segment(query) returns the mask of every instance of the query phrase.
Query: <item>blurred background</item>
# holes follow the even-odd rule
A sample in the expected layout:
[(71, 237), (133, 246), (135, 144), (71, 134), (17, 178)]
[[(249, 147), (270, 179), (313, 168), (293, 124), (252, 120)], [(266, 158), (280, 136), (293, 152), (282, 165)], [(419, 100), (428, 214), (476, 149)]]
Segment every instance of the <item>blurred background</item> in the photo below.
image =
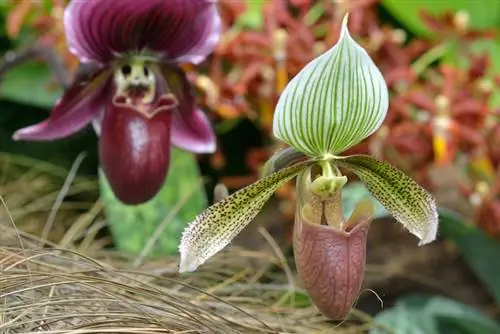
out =
[[(392, 163), (410, 175), (435, 195), (442, 212), (438, 242), (422, 248), (380, 209), (369, 236), (366, 287), (376, 291), (384, 301), (384, 322), (406, 320), (412, 329), (421, 326), (423, 316), (455, 319), (435, 333), (499, 333), (500, 329), (493, 320), (500, 318), (500, 176), (500, 1), (496, 0), (219, 0), (225, 32), (214, 53), (200, 67), (185, 66), (202, 108), (208, 113), (218, 135), (218, 148), (215, 154), (197, 156), (192, 174), (181, 167), (172, 169), (171, 174), (187, 179), (203, 177), (206, 197), (196, 202), (191, 210), (195, 214), (212, 201), (213, 189), (218, 182), (224, 183), (231, 192), (258, 180), (260, 169), (273, 152), (282, 145), (272, 138), (273, 111), (279, 95), (287, 83), (304, 65), (337, 42), (341, 18), (348, 11), (351, 35), (367, 50), (384, 75), (390, 90), (389, 114), (380, 130), (347, 153), (368, 153)], [(118, 248), (143, 250), (144, 244), (132, 248), (137, 226), (124, 224), (124, 231), (111, 231), (105, 221), (117, 212), (103, 213), (103, 204), (99, 199), (97, 139), (91, 127), (67, 139), (44, 143), (11, 141), (13, 131), (45, 119), (62, 92), (60, 67), (73, 76), (79, 63), (68, 51), (64, 39), (63, 14), (66, 0), (0, 0), (0, 50), (7, 62), (22, 53), (24, 62), (14, 62), (0, 71), (0, 193), (18, 229), (64, 245), (77, 244), (82, 249)], [(294, 209), (294, 182), (280, 189), (261, 215), (237, 240), (237, 245), (261, 251), (271, 248), (267, 239), (263, 237), (262, 228), (274, 239), (287, 257), (291, 256), (291, 237)], [(368, 194), (352, 174), (345, 192), (346, 212), (362, 197)], [(381, 311), (380, 303), (372, 293), (363, 293), (357, 306), (372, 315)], [(68, 183), (68, 173), (82, 152), (86, 155)], [(173, 207), (182, 197), (171, 191), (168, 195)], [(179, 232), (163, 236), (175, 245)], [(470, 314), (472, 320), (460, 323), (458, 314)], [(192, 191), (192, 182), (185, 182), (178, 187)], [(180, 218), (178, 231), (189, 221)], [(0, 209), (0, 218), (7, 219), (7, 212)], [(56, 59), (62, 60), (62, 67), (53, 66)], [(430, 328), (421, 328), (420, 332), (434, 333)], [(150, 229), (142, 231), (149, 241)], [(192, 203), (188, 200), (181, 204), (187, 207)], [(415, 333), (419, 331), (396, 331), (400, 333)], [(419, 297), (406, 297), (419, 292)]]

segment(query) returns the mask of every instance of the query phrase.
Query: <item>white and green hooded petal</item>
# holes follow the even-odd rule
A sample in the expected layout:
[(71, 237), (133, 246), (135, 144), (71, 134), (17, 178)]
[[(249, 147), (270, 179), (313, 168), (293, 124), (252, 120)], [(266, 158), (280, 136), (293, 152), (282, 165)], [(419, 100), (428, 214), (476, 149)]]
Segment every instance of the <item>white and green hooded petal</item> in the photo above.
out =
[(276, 137), (299, 150), (313, 157), (322, 157), (336, 155), (355, 145), (376, 131), (381, 125), (387, 113), (388, 107), (388, 88), (382, 75), (365, 50), (353, 40), (348, 31), (347, 14), (342, 23), (341, 34), (338, 43), (329, 50), (306, 65), (290, 82), (281, 95), (276, 108), (274, 116), (273, 130)]

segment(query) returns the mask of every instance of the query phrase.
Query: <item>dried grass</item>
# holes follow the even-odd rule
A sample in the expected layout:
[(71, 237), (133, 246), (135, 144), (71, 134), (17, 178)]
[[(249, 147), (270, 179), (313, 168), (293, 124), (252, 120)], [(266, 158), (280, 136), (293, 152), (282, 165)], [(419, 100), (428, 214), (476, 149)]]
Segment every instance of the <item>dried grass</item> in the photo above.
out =
[[(286, 292), (286, 286), (237, 283), (240, 279), (234, 277), (221, 281), (225, 273), (212, 272), (208, 268), (207, 273), (197, 274), (184, 278), (175, 276), (175, 261), (167, 261), (158, 267), (169, 274), (158, 275), (152, 267), (134, 271), (124, 269), (69, 251), (38, 249), (3, 248), (0, 254), (0, 266), (2, 273), (0, 280), (0, 295), (2, 322), (0, 329), (5, 333), (32, 333), (36, 332), (57, 333), (97, 333), (114, 332), (137, 333), (173, 333), (182, 332), (205, 333), (270, 333), (274, 332), (305, 333), (328, 328), (323, 319), (317, 316), (314, 309), (297, 310), (290, 307), (273, 305), (275, 298)], [(211, 287), (199, 288), (197, 282), (202, 286), (212, 281)], [(251, 291), (254, 296), (246, 295), (245, 291)], [(228, 285), (227, 280), (236, 282)]]
[[(294, 279), (281, 254), (255, 252), (232, 248), (216, 257), (196, 273), (181, 276), (177, 274), (177, 258), (146, 260), (138, 267), (133, 266), (134, 258), (103, 248), (107, 243), (106, 239), (96, 239), (96, 233), (104, 224), (100, 217), (101, 204), (62, 201), (67, 195), (95, 191), (97, 186), (95, 180), (88, 180), (51, 165), (19, 157), (1, 155), (0, 168), (2, 174), (0, 191), (3, 207), (0, 213), (0, 333), (252, 333), (363, 333), (369, 326), (372, 318), (359, 312), (353, 311), (353, 321), (339, 325), (327, 322), (307, 300), (305, 293), (295, 286)], [(284, 268), (281, 272), (273, 273), (267, 269), (272, 265)]]

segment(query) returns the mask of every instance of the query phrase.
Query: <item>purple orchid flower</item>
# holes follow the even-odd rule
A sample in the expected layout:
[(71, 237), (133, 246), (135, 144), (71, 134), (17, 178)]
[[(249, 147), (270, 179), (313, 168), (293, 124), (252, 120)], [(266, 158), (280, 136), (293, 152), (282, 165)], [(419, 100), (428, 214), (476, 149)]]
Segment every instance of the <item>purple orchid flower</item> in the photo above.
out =
[(143, 203), (156, 195), (163, 184), (168, 171), (170, 156), (170, 145), (196, 153), (212, 153), (216, 146), (216, 139), (210, 123), (204, 113), (197, 108), (194, 96), (185, 74), (178, 66), (182, 63), (197, 64), (204, 60), (213, 49), (219, 38), (221, 27), (221, 20), (214, 0), (95, 0), (79, 1), (73, 0), (65, 10), (64, 25), (69, 48), (82, 62), (97, 65), (89, 76), (75, 80), (54, 107), (49, 118), (43, 122), (18, 130), (12, 137), (16, 140), (46, 141), (59, 139), (74, 134), (91, 123), (99, 137), (99, 151), (102, 168), (117, 198), (127, 204)]

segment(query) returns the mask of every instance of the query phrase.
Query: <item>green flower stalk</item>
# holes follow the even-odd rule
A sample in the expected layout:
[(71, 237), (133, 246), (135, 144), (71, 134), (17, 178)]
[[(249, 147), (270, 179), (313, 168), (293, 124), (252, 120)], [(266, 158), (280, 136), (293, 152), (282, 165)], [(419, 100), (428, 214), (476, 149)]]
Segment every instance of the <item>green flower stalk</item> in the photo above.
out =
[(184, 231), (180, 246), (180, 272), (194, 271), (208, 259), (226, 246), (259, 212), (265, 203), (282, 184), (296, 177), (297, 196), (294, 233), (294, 251), (298, 272), (312, 300), (323, 314), (337, 321), (346, 317), (359, 293), (364, 277), (366, 240), (373, 213), (373, 203), (368, 200), (359, 203), (348, 221), (343, 218), (341, 190), (347, 180), (340, 169), (350, 170), (355, 173), (370, 191), (403, 226), (420, 240), (419, 245), (427, 244), (437, 238), (438, 216), (433, 197), (408, 176), (391, 165), (367, 155), (341, 156), (342, 152), (357, 144), (375, 132), (382, 124), (387, 114), (389, 99), (387, 86), (382, 75), (367, 53), (349, 34), (346, 15), (342, 23), (341, 35), (337, 44), (305, 66), (290, 82), (281, 95), (274, 114), (273, 132), (276, 138), (291, 146), (276, 153), (266, 164), (264, 175), (260, 180), (232, 194), (201, 213)]

